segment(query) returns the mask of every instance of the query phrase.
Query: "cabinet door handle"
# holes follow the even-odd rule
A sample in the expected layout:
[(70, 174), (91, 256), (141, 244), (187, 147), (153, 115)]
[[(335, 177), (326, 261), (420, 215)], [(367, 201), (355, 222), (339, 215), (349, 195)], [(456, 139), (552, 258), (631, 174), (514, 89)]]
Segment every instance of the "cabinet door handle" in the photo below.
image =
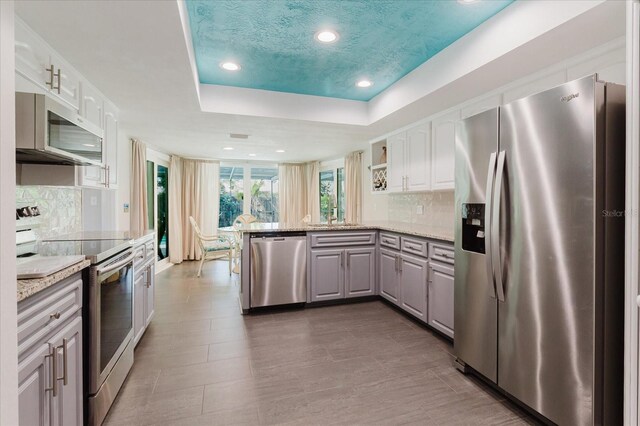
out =
[(62, 314), (58, 311), (57, 311), (54, 313), (50, 314), (50, 319), (59, 319), (61, 315)]
[(54, 78), (54, 67), (52, 64), (50, 68), (45, 68), (46, 71), (49, 72), (49, 81), (45, 82), (45, 85), (49, 86), (52, 89), (50, 90), (54, 90), (53, 82)]
[(51, 379), (51, 383), (52, 383), (51, 387), (45, 389), (45, 391), (52, 391), (53, 397), (56, 397), (58, 392), (57, 389), (57, 363), (58, 365), (57, 350), (58, 348), (55, 346), (50, 346), (50, 354), (46, 355), (45, 354), (45, 358), (52, 358)]
[(68, 383), (68, 341), (65, 337), (63, 340), (63, 344), (55, 348), (57, 354), (57, 350), (61, 348), (63, 351), (63, 376), (58, 378), (57, 376), (55, 380), (63, 380), (63, 384), (65, 387)]
[(403, 268), (402, 270), (403, 260), (400, 256), (399, 258), (399, 270), (402, 274)]
[[(53, 74), (58, 79), (58, 83), (56, 87), (53, 87), (52, 85), (52, 90), (56, 90), (59, 95), (61, 92), (61, 70), (62, 69), (58, 68), (58, 72)], [(53, 80), (52, 78), (52, 82), (53, 84)], [(53, 69), (53, 64), (52, 67)]]
[(345, 251), (346, 263), (347, 268), (349, 268), (350, 264), (350, 257), (348, 253), (346, 252)]
[(344, 252), (341, 252), (340, 255), (340, 263), (341, 267), (344, 267)]
[(398, 272), (399, 270), (398, 262), (399, 258), (397, 254), (395, 257), (395, 271)]

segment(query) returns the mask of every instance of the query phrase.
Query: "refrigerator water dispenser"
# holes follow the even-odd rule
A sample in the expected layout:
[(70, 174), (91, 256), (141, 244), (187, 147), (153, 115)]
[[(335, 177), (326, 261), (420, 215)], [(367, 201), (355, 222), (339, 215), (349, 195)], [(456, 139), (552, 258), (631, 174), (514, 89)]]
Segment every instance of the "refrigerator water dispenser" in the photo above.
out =
[(485, 204), (474, 204), (462, 203), (462, 246), (463, 250), (473, 252), (484, 254), (485, 252)]

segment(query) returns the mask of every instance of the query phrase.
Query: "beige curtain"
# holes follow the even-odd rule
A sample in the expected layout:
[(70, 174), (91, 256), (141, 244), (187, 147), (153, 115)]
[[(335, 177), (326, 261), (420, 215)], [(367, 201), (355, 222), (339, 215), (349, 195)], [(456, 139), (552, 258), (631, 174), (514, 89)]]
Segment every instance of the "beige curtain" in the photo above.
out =
[(305, 164), (281, 164), (279, 167), (279, 190), (280, 194), (279, 207), (280, 223), (297, 224), (308, 214), (308, 197), (307, 172)]
[(132, 159), (131, 176), (130, 227), (132, 232), (141, 232), (149, 229), (147, 197), (147, 174), (146, 145), (139, 141), (132, 139)]
[(169, 223), (168, 227), (169, 237), (169, 259), (171, 263), (177, 264), (183, 262), (183, 245), (182, 240), (183, 234), (182, 223), (183, 225), (182, 208), (182, 162), (180, 157), (172, 155), (170, 159), (169, 178)]
[(205, 235), (212, 235), (217, 233), (219, 214), (219, 162), (198, 160), (192, 160), (182, 159), (182, 180), (181, 184), (182, 198), (181, 216), (182, 220), (182, 255), (184, 260), (200, 260), (201, 252), (196, 241), (194, 232), (189, 222), (189, 217), (193, 216)]
[(362, 155), (363, 151), (356, 151), (347, 155), (345, 159), (345, 221), (348, 223), (360, 223), (362, 216)]
[(308, 188), (308, 197), (307, 210), (306, 214), (310, 214), (312, 223), (320, 223), (320, 185), (319, 181), (320, 163), (316, 161), (312, 162), (306, 164)]

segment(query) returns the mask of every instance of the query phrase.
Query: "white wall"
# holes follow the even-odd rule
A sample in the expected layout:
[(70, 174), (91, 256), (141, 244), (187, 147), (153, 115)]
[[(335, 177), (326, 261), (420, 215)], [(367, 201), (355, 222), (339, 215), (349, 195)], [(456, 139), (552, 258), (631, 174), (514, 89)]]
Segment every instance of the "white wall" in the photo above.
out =
[[(622, 84), (626, 84), (626, 54), (624, 37), (577, 55), (533, 74), (503, 86), (491, 90), (480, 96), (468, 99), (460, 103), (448, 105), (434, 115), (461, 109), (463, 117), (468, 117), (494, 106), (506, 103), (511, 101), (593, 73), (598, 73), (601, 80)], [(419, 196), (403, 195), (403, 200), (393, 198), (400, 196), (395, 194), (372, 194), (370, 190), (371, 186), (371, 174), (367, 167), (371, 164), (371, 153), (370, 146), (368, 143), (362, 147), (366, 153), (363, 160), (364, 175), (363, 217), (364, 221), (379, 220), (421, 221), (425, 218), (416, 218), (412, 211), (403, 213), (398, 211), (398, 201), (408, 209), (413, 206), (413, 201), (417, 202), (422, 200)], [(435, 210), (441, 213), (442, 208), (449, 206), (453, 217), (453, 206), (447, 198), (434, 197), (432, 201), (436, 203)], [(388, 135), (384, 134), (372, 139), (377, 140), (382, 139)], [(424, 121), (429, 117), (422, 117)]]
[(0, 1), (0, 199), (4, 200), (5, 206), (0, 211), (0, 372), (0, 425), (18, 425), (17, 372), (17, 312), (16, 289), (16, 257), (14, 240), (15, 236), (15, 217), (11, 207), (15, 207), (15, 102), (14, 14), (14, 1)]

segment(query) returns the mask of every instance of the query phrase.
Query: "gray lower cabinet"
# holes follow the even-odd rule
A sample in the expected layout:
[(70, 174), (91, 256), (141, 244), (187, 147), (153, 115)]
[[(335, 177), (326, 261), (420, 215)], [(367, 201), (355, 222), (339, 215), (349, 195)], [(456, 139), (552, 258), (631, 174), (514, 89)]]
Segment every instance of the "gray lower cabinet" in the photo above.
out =
[(21, 425), (38, 426), (50, 425), (51, 398), (49, 394), (49, 389), (51, 382), (51, 362), (49, 359), (51, 351), (49, 344), (47, 343), (41, 345), (19, 364), (18, 371), (18, 377), (19, 419)]
[(428, 270), (428, 260), (411, 255), (401, 254), (399, 259), (400, 283), (400, 306), (406, 311), (425, 322), (427, 321), (427, 292)]
[(311, 302), (327, 300), (340, 299), (345, 298), (344, 275), (344, 250), (340, 249), (315, 249), (311, 251)]
[(82, 318), (78, 317), (67, 325), (61, 332), (51, 339), (50, 344), (57, 352), (57, 365), (58, 379), (56, 384), (58, 388), (56, 397), (52, 397), (54, 418), (52, 424), (62, 426), (83, 424), (83, 400), (77, 396), (82, 394), (83, 390), (82, 347)]
[(147, 274), (146, 284), (145, 311), (145, 329), (150, 323), (152, 318), (155, 311), (155, 265), (153, 261), (148, 265)]
[(345, 298), (355, 297), (370, 296), (375, 294), (375, 247), (368, 247), (356, 249), (345, 249), (346, 268), (345, 273)]
[(78, 273), (19, 303), (18, 308), (19, 357), (18, 368), (18, 386), (19, 420), (21, 425), (62, 426), (83, 425), (83, 375), (81, 295), (82, 283), (81, 274)]
[(454, 268), (449, 265), (437, 262), (431, 261), (429, 265), (429, 297), (428, 324), (439, 331), (452, 338), (454, 337)]
[(140, 243), (135, 250), (134, 267), (134, 307), (133, 311), (134, 323), (134, 345), (139, 342), (151, 321), (155, 308), (155, 254), (154, 243), (152, 240), (145, 243)]
[(333, 249), (311, 249), (311, 271), (310, 276), (311, 302), (375, 295), (375, 247), (363, 247), (361, 248)]
[(142, 336), (145, 330), (145, 312), (144, 306), (145, 302), (144, 298), (145, 294), (146, 279), (144, 271), (139, 274), (136, 274), (134, 281), (134, 308), (133, 312), (134, 320), (134, 343), (138, 342)]
[(399, 257), (399, 253), (389, 250), (380, 248), (379, 275), (380, 295), (395, 304), (399, 304), (399, 270), (398, 265)]

